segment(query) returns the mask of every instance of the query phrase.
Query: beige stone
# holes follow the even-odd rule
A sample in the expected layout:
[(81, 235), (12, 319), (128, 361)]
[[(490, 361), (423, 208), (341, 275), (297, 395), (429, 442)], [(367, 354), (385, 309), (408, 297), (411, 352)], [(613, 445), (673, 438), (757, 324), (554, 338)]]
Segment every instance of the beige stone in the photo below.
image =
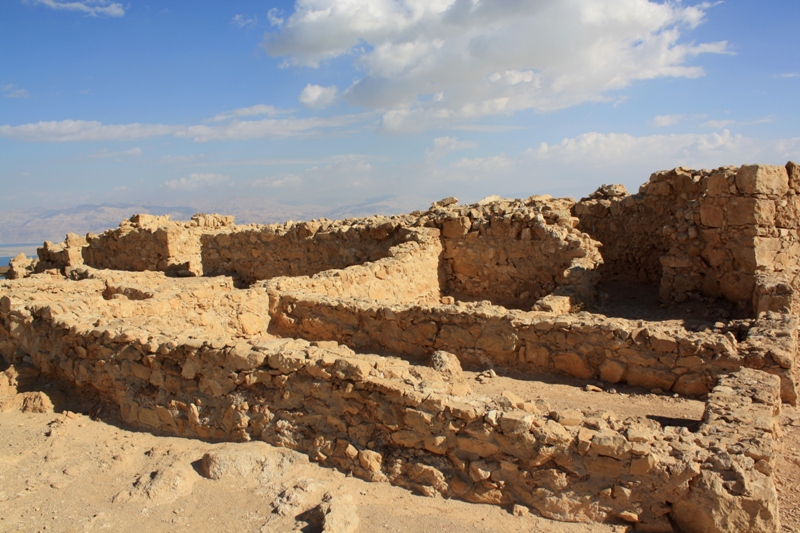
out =
[(789, 180), (786, 167), (767, 165), (743, 165), (736, 174), (736, 185), (740, 193), (749, 194), (783, 195), (789, 190)]

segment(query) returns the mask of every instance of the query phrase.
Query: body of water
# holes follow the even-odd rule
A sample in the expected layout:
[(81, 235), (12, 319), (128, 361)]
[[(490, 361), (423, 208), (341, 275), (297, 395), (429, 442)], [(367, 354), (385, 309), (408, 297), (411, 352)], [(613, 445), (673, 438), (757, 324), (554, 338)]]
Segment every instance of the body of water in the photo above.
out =
[(19, 253), (23, 253), (28, 257), (37, 257), (37, 248), (42, 246), (42, 243), (0, 243), (0, 266), (7, 266), (10, 259), (17, 256)]

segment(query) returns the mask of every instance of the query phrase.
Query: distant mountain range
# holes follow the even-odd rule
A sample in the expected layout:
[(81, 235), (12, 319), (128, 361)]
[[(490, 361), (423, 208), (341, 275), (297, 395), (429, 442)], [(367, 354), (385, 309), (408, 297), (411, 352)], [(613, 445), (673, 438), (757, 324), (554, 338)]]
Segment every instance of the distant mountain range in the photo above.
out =
[(58, 209), (42, 209), (36, 208), (0, 211), (0, 243), (45, 242), (61, 242), (69, 231), (83, 236), (87, 233), (101, 233), (107, 229), (118, 227), (119, 223), (135, 214), (142, 213), (157, 215), (169, 215), (174, 220), (189, 220), (194, 213), (217, 213), (235, 216), (236, 223), (278, 223), (290, 220), (296, 221), (323, 218), (337, 219), (368, 216), (378, 214), (387, 215), (404, 213), (419, 209), (427, 209), (431, 200), (418, 197), (388, 195), (362, 201), (358, 203), (331, 207), (311, 204), (293, 205), (254, 199), (235, 199), (200, 202), (189, 205), (170, 206), (145, 204), (88, 204)]

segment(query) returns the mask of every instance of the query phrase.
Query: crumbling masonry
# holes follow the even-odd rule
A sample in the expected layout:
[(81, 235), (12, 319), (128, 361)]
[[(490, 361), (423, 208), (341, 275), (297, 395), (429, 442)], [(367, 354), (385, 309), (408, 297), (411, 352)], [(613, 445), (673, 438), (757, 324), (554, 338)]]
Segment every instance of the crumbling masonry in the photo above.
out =
[[(306, 452), (314, 460), (374, 481), (388, 481), (422, 493), (489, 503), (526, 505), (557, 521), (629, 521), (642, 531), (779, 531), (778, 508), (772, 473), (781, 401), (797, 404), (797, 317), (800, 307), (800, 167), (792, 162), (783, 167), (758, 165), (698, 171), (680, 168), (654, 174), (635, 196), (618, 186), (605, 186), (579, 202), (542, 196), (519, 200), (491, 198), (469, 206), (450, 198), (436, 203), (427, 211), (389, 217), (261, 225), (234, 225), (232, 217), (199, 214), (186, 223), (140, 214), (101, 235), (68, 235), (63, 244), (44, 243), (37, 261), (12, 260), (10, 281), (0, 282), (0, 352), (13, 379), (14, 365), (26, 364), (96, 391), (119, 408), (123, 421), (154, 432), (219, 440), (260, 440)], [(499, 371), (527, 380), (546, 375), (632, 385), (706, 400), (705, 414), (697, 426), (663, 425), (652, 417), (619, 418), (608, 410), (551, 410), (545, 400), (524, 398), (511, 391), (490, 398), (472, 393), (465, 371)], [(698, 303), (708, 307), (704, 317), (659, 320), (616, 316), (607, 304), (619, 282), (656, 288), (664, 305)]]

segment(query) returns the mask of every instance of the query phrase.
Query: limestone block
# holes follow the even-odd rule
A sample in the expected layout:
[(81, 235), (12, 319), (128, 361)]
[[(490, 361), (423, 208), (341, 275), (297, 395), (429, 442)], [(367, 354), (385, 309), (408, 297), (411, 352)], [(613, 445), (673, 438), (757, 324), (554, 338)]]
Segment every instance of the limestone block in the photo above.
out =
[(743, 473), (749, 482), (747, 494), (733, 494), (725, 487), (723, 477), (718, 473), (705, 469), (690, 485), (690, 489), (684, 497), (674, 503), (670, 517), (686, 532), (725, 533), (733, 531), (744, 533), (777, 532), (779, 523), (777, 494), (772, 479), (755, 471)]
[(706, 194), (709, 196), (728, 196), (730, 193), (730, 187), (727, 179), (727, 175), (723, 173), (715, 173), (708, 177), (706, 184)]
[(791, 161), (787, 163), (786, 168), (789, 180), (789, 185), (792, 190), (800, 192), (800, 165)]
[(673, 391), (679, 394), (689, 396), (701, 396), (708, 393), (710, 390), (702, 375), (689, 373), (680, 376), (672, 388)]
[(725, 222), (725, 214), (722, 209), (714, 205), (703, 204), (700, 209), (701, 224), (707, 227), (714, 228), (719, 228), (724, 226)]
[(568, 374), (581, 379), (590, 379), (594, 376), (594, 372), (584, 359), (577, 354), (569, 352), (557, 355), (552, 358), (556, 368)]
[(442, 350), (438, 350), (431, 355), (431, 365), (435, 370), (441, 374), (442, 378), (449, 380), (458, 380), (462, 378), (462, 368), (459, 359), (453, 354)]
[(638, 365), (632, 365), (628, 368), (627, 377), (627, 381), (630, 385), (643, 387), (647, 389), (659, 388), (665, 391), (670, 390), (675, 381), (676, 377), (671, 371), (651, 368)]
[(757, 194), (776, 195), (783, 195), (789, 190), (789, 179), (786, 167), (769, 165), (743, 165), (738, 171), (735, 179), (737, 188), (740, 193), (751, 195)]
[(749, 197), (731, 197), (728, 202), (726, 207), (727, 223), (731, 226), (762, 225), (773, 225), (775, 216), (775, 202), (771, 200)]
[(610, 457), (617, 459), (623, 459), (629, 457), (631, 448), (630, 444), (625, 437), (613, 431), (604, 431), (595, 434), (591, 442), (591, 449), (595, 451), (598, 455)]
[(627, 367), (624, 363), (610, 359), (606, 359), (600, 366), (600, 377), (604, 382), (611, 383), (618, 383), (624, 379)]
[(660, 353), (667, 353), (674, 352), (677, 348), (677, 343), (673, 335), (660, 331), (656, 331), (650, 333), (650, 344), (653, 350)]

